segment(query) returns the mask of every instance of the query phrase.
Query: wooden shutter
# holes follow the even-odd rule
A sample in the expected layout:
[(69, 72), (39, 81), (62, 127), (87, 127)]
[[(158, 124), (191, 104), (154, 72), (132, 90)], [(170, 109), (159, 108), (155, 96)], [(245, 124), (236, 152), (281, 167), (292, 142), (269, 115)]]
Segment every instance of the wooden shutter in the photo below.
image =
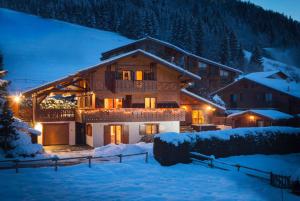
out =
[(128, 125), (124, 125), (123, 127), (122, 125), (122, 143), (125, 144), (129, 144), (129, 126)]
[(139, 134), (141, 135), (145, 135), (146, 133), (146, 128), (145, 124), (141, 124), (139, 127)]
[(110, 127), (109, 125), (105, 125), (104, 128), (104, 145), (110, 144), (111, 142)]

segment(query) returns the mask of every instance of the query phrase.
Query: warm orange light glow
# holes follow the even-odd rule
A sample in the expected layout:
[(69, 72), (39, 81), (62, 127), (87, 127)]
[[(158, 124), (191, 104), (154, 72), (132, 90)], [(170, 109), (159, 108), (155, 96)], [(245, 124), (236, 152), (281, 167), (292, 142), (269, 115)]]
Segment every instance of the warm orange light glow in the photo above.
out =
[(206, 109), (208, 111), (215, 111), (215, 108), (211, 107), (212, 106), (207, 106)]
[(34, 129), (39, 131), (42, 132), (43, 128), (42, 124), (40, 123), (35, 123)]
[(17, 95), (13, 97), (13, 101), (18, 104), (21, 102), (21, 95)]
[(186, 111), (187, 110), (187, 106), (182, 106), (180, 107)]
[(249, 118), (252, 122), (255, 118), (253, 115), (250, 115)]

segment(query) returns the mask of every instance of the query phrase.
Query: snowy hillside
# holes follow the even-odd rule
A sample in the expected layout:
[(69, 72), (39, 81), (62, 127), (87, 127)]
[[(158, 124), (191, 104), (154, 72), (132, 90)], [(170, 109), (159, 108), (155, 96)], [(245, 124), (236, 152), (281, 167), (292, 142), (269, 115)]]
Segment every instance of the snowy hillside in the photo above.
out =
[[(298, 68), (295, 66), (289, 65), (275, 60), (264, 57), (263, 56), (263, 61), (264, 71), (280, 70), (288, 74), (299, 81), (300, 79), (300, 68)], [(252, 53), (248, 51), (244, 51), (245, 55), (247, 61), (249, 61)]]
[(10, 88), (11, 92), (19, 92), (53, 80), (74, 72), (79, 69), (99, 63), (100, 53), (131, 42), (131, 40), (115, 33), (93, 29), (55, 20), (45, 19), (31, 15), (0, 8), (0, 25), (1, 29), (0, 36), (0, 49), (4, 56), (5, 67), (9, 72), (7, 79), (12, 81)]

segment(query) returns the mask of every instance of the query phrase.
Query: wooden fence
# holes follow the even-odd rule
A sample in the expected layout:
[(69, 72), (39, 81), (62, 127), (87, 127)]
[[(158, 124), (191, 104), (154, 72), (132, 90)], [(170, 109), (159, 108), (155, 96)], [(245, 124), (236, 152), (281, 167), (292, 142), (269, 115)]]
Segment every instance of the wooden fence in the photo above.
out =
[(267, 177), (262, 177), (269, 180), (271, 185), (275, 187), (282, 188), (291, 188), (291, 183), (290, 176), (287, 176), (275, 174), (271, 172), (266, 171), (255, 168), (250, 167), (238, 164), (232, 164), (221, 161), (215, 159), (214, 156), (209, 156), (196, 152), (192, 152), (191, 151), (190, 156), (192, 160), (201, 160), (202, 163), (206, 163), (209, 167), (213, 168), (217, 168), (225, 170), (230, 170), (220, 166), (217, 166), (217, 164), (221, 164), (227, 166), (235, 168), (239, 171), (242, 169), (250, 170), (256, 173), (257, 174), (253, 174), (245, 173), (251, 176), (260, 177), (261, 177), (261, 173)]
[[(24, 164), (27, 164), (39, 162), (36, 164), (35, 165), (45, 166), (45, 162), (50, 162), (46, 164), (46, 166), (53, 166), (55, 171), (57, 171), (59, 166), (59, 162), (65, 161), (78, 160), (83, 160), (88, 161), (88, 167), (91, 168), (93, 160), (100, 159), (100, 160), (112, 158), (117, 157), (120, 164), (121, 162), (122, 164), (123, 158), (128, 157), (141, 155), (145, 155), (145, 163), (148, 163), (148, 152), (142, 152), (144, 153), (127, 154), (123, 155), (123, 154), (108, 156), (100, 156), (96, 157), (90, 156), (70, 157), (66, 158), (60, 158), (56, 156), (49, 158), (34, 160), (36, 159), (30, 160), (2, 160), (1, 159), (0, 164), (7, 163), (11, 163), (14, 165), (9, 167), (5, 166), (0, 166), (0, 169), (15, 169), (15, 172), (18, 173), (20, 168), (25, 168)], [(32, 167), (30, 165), (26, 167)]]

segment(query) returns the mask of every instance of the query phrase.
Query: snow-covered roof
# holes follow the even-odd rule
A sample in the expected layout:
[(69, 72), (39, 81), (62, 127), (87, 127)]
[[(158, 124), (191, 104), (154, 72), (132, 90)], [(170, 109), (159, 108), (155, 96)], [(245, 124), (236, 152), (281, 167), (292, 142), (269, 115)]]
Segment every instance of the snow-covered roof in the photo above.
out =
[(267, 71), (265, 72), (256, 72), (241, 76), (233, 82), (223, 87), (212, 93), (210, 94), (216, 94), (221, 91), (235, 84), (244, 79), (252, 81), (259, 84), (270, 88), (289, 95), (298, 98), (300, 98), (300, 83), (298, 83), (289, 79), (285, 79), (278, 77), (274, 76), (281, 73), (287, 76), (289, 76), (280, 71)]
[(149, 57), (156, 61), (169, 67), (179, 72), (192, 78), (197, 80), (201, 80), (201, 77), (176, 65), (148, 52), (140, 49), (136, 49), (138, 50), (133, 50), (133, 51), (122, 54), (116, 56), (103, 61), (98, 64), (94, 66), (82, 69), (71, 75), (63, 77), (63, 78), (44, 84), (40, 86), (23, 92), (24, 94), (32, 92), (34, 90), (50, 86), (52, 84), (61, 80), (67, 79), (78, 76), (78, 75), (98, 68), (102, 66), (113, 62), (116, 60), (139, 53)]
[(228, 115), (229, 119), (230, 118), (243, 115), (246, 114), (254, 114), (265, 117), (269, 119), (276, 120), (285, 120), (293, 118), (293, 116), (289, 114), (281, 112), (276, 110), (270, 109), (252, 109), (250, 110), (249, 110), (238, 112)]
[(290, 95), (295, 97), (300, 98), (300, 84), (295, 82), (296, 81), (291, 81), (284, 79), (269, 77), (271, 76), (282, 72), (280, 71), (272, 71), (268, 72), (261, 72), (251, 73), (244, 76), (243, 78), (247, 79), (268, 87), (279, 91)]
[[(192, 57), (196, 58), (201, 61), (206, 63), (214, 65), (237, 73), (242, 74), (243, 72), (237, 69), (227, 66), (211, 60), (204, 58), (189, 52), (183, 49), (168, 42), (151, 37), (147, 36), (147, 37), (139, 39), (133, 42), (123, 46), (126, 46), (130, 45), (146, 40), (151, 40), (159, 43), (174, 49), (182, 53)], [(106, 52), (102, 53), (103, 54), (108, 53), (115, 50), (124, 47), (122, 46), (123, 47), (116, 48)]]
[(226, 110), (226, 108), (215, 103), (196, 94), (187, 90), (188, 89), (181, 89), (181, 92), (194, 98), (204, 102), (217, 108), (222, 110)]

